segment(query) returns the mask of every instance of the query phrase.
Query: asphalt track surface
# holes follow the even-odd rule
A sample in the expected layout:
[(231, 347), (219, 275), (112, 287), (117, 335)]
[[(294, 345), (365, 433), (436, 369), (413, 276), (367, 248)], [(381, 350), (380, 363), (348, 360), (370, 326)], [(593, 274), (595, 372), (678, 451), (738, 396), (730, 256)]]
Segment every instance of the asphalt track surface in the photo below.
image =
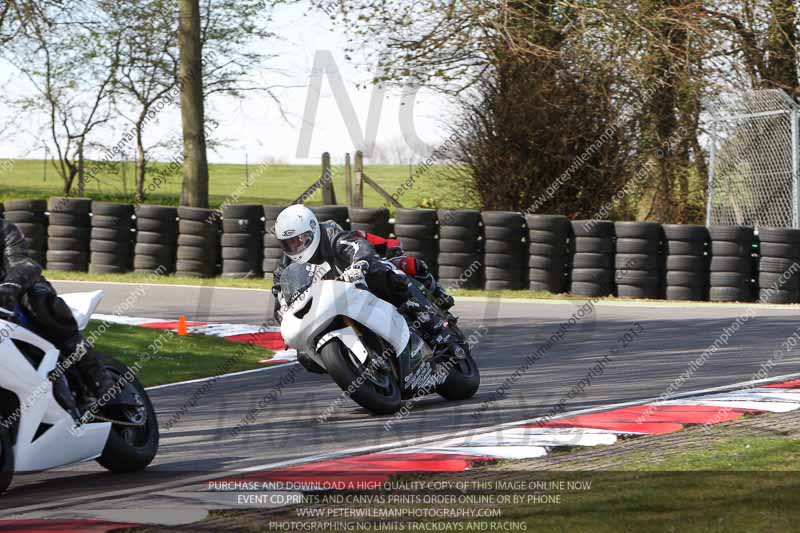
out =
[[(342, 393), (329, 378), (294, 370), (295, 382), (282, 389), (278, 398), (256, 413), (255, 421), (234, 437), (230, 431), (297, 365), (288, 365), (218, 380), (170, 430), (162, 430), (159, 455), (149, 470), (142, 474), (113, 476), (93, 462), (43, 473), (18, 476), (10, 491), (0, 499), (0, 516), (8, 517), (23, 507), (45, 503), (56, 505), (72, 498), (106, 498), (117, 490), (140, 489), (143, 493), (156, 484), (247, 467), (270, 464), (322, 454), (473, 429), (545, 415), (638, 321), (642, 334), (612, 358), (601, 375), (565, 406), (567, 411), (659, 396), (741, 315), (753, 313), (723, 346), (686, 380), (677, 392), (688, 392), (750, 380), (781, 342), (800, 328), (800, 307), (695, 304), (680, 306), (600, 303), (568, 330), (557, 344), (509, 385), (507, 393), (481, 411), (481, 404), (494, 398), (499, 386), (524, 364), (524, 360), (575, 314), (584, 301), (535, 303), (530, 301), (460, 300), (455, 309), (467, 334), (485, 326), (485, 333), (474, 350), (482, 375), (482, 386), (474, 399), (450, 404), (435, 395), (418, 400), (408, 416), (395, 423), (390, 431), (383, 429), (387, 418), (372, 416), (348, 400), (322, 423), (319, 417)], [(265, 291), (214, 288), (210, 285), (202, 287), (147, 286), (127, 315), (173, 320), (183, 313), (191, 320), (260, 324), (269, 318), (272, 307), (271, 295)], [(77, 282), (54, 282), (60, 293), (104, 289), (107, 295), (98, 312), (111, 313), (137, 289), (136, 285)], [(189, 383), (150, 391), (162, 424), (181, 409), (201, 384)], [(800, 352), (794, 352), (770, 371), (771, 376), (800, 372)]]

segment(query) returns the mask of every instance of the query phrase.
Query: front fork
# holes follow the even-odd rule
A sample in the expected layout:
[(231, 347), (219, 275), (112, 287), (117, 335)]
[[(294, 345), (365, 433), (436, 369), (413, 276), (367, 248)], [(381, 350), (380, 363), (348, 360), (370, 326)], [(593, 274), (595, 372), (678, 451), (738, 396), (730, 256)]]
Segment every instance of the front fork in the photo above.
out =
[(359, 324), (347, 316), (342, 316), (343, 323), (352, 329), (358, 337), (361, 343), (369, 352), (373, 352), (372, 357), (377, 357), (379, 361), (378, 365), (385, 370), (391, 369), (399, 383), (402, 367), (398, 365), (400, 362), (398, 357), (392, 357), (394, 353), (380, 337), (374, 336), (377, 339), (381, 349), (375, 352), (373, 347), (367, 342)]

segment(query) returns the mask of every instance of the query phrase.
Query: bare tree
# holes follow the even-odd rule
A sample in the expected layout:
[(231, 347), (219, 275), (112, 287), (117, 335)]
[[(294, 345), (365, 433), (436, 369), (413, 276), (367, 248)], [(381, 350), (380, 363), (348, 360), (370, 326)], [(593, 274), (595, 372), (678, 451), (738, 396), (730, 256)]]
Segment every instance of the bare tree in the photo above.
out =
[(98, 15), (102, 16), (106, 30), (97, 38), (118, 40), (121, 44), (119, 66), (117, 74), (114, 94), (117, 112), (130, 123), (135, 151), (135, 201), (142, 202), (145, 196), (145, 182), (149, 153), (155, 148), (166, 146), (164, 141), (145, 142), (145, 128), (157, 119), (158, 115), (164, 108), (173, 103), (178, 85), (178, 52), (175, 32), (178, 16), (172, 2), (165, 0), (144, 0), (135, 4), (104, 0), (98, 2)]
[[(194, 180), (203, 180), (202, 159), (198, 151), (213, 147), (214, 141), (209, 136), (216, 123), (208, 118), (206, 99), (219, 93), (241, 98), (247, 91), (261, 91), (280, 105), (272, 87), (259, 82), (252, 73), (264, 70), (266, 60), (272, 57), (253, 43), (275, 36), (267, 29), (272, 6), (279, 1), (266, 2), (255, 0), (210, 0), (195, 2), (199, 19), (198, 27), (187, 28), (190, 24), (174, 3), (166, 0), (148, 0), (132, 4), (104, 1), (99, 3), (109, 16), (113, 33), (124, 35), (119, 85), (122, 104), (132, 105), (135, 113), (129, 119), (133, 125), (137, 164), (137, 199), (143, 199), (148, 153), (151, 148), (164, 146), (163, 142), (146, 144), (144, 129), (164, 107), (172, 104), (176, 90), (180, 90), (182, 110), (186, 101), (186, 91), (194, 93), (199, 89), (202, 97), (203, 117), (193, 117), (194, 140), (185, 141), (185, 146), (194, 145), (193, 151), (183, 153), (188, 175), (194, 175), (187, 187), (194, 190), (199, 186)], [(182, 63), (181, 45), (192, 44), (195, 64), (190, 67)], [(195, 32), (192, 43), (182, 40), (187, 30)], [(199, 110), (195, 103), (193, 115)]]
[(55, 13), (47, 13), (39, 20), (30, 20), (25, 34), (16, 39), (4, 49), (6, 58), (29, 80), (35, 91), (13, 103), (24, 113), (45, 112), (56, 158), (52, 163), (63, 182), (64, 195), (71, 195), (74, 184), (79, 195), (84, 195), (86, 151), (89, 135), (111, 118), (111, 99), (118, 62), (120, 45), (119, 41), (105, 41), (96, 39), (90, 23), (78, 21), (85, 14), (76, 6), (72, 6), (67, 18), (59, 19)]

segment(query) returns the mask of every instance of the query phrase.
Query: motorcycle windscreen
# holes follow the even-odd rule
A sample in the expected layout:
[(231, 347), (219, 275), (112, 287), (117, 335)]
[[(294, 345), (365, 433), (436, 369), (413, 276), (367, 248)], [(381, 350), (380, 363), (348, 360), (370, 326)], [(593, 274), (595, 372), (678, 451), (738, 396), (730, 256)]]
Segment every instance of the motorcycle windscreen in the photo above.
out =
[(309, 264), (293, 263), (287, 266), (280, 275), (280, 281), (281, 289), (284, 301), (289, 305), (315, 282), (329, 278), (332, 270), (329, 263), (325, 262), (319, 265)]

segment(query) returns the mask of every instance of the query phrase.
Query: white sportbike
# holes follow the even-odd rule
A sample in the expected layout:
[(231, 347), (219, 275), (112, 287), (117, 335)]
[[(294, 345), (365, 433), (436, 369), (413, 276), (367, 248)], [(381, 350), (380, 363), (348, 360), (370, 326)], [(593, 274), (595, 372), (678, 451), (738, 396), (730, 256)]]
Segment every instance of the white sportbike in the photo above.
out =
[[(403, 400), (435, 392), (449, 400), (463, 400), (473, 396), (480, 385), (479, 369), (471, 355), (469, 343), (459, 329), (454, 316), (434, 306), (431, 311), (439, 313), (453, 341), (435, 350), (418, 333), (416, 324), (407, 322), (394, 306), (372, 294), (363, 282), (352, 283), (333, 278), (330, 265), (326, 263), (319, 265), (293, 263), (281, 273), (281, 333), (288, 346), (303, 352), (328, 372), (339, 387), (361, 406), (376, 414), (390, 414), (399, 411)], [(423, 284), (408, 278), (421, 291), (425, 291)]]
[[(16, 313), (0, 312), (0, 493), (7, 489), (16, 473), (41, 471), (93, 459), (112, 472), (131, 472), (145, 469), (154, 458), (158, 449), (159, 433), (154, 409), (144, 388), (128, 367), (108, 356), (97, 354), (116, 384), (114, 394), (86, 408), (69, 411), (63, 406), (62, 395), (71, 394), (79, 406), (87, 388), (74, 366), (66, 363), (57, 348), (40, 336), (19, 308)], [(103, 294), (102, 290), (90, 293), (66, 294), (62, 297), (72, 311), (81, 329), (86, 327)]]

